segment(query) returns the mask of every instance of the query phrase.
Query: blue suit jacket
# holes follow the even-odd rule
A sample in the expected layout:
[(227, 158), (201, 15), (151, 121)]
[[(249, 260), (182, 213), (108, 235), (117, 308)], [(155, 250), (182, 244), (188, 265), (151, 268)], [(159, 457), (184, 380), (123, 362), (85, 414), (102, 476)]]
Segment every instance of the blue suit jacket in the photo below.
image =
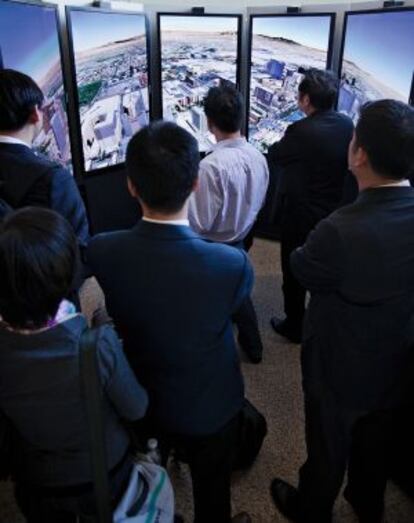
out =
[(89, 238), (89, 228), (84, 204), (74, 179), (62, 165), (37, 155), (28, 146), (17, 144), (0, 143), (0, 198), (4, 198), (7, 203), (14, 208), (29, 206), (38, 206), (51, 208), (66, 218), (72, 226), (81, 246), (85, 246)]
[(253, 271), (245, 253), (226, 245), (211, 243), (202, 239), (186, 226), (162, 225), (141, 221), (131, 230), (99, 235), (92, 240), (87, 252), (88, 261), (104, 291), (108, 309), (124, 342), (125, 351), (137, 376), (148, 392), (150, 401), (149, 414), (163, 429), (179, 434), (209, 434), (217, 431), (239, 411), (243, 404), (244, 387), (230, 318), (250, 292), (253, 279)]

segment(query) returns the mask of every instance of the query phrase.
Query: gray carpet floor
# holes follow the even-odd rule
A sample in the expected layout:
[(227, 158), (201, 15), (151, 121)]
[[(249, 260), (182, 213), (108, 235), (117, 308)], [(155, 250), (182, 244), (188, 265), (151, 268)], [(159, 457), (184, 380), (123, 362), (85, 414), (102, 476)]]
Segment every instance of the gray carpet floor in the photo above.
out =
[[(270, 480), (276, 475), (297, 484), (298, 470), (305, 457), (303, 401), (302, 396), (299, 358), (300, 347), (286, 342), (271, 330), (269, 320), (272, 315), (282, 313), (281, 279), (278, 244), (262, 240), (256, 240), (251, 255), (256, 274), (256, 279), (253, 297), (256, 307), (265, 350), (263, 362), (259, 365), (253, 365), (245, 361), (241, 354), (248, 398), (265, 414), (269, 427), (269, 432), (257, 461), (249, 472), (237, 475), (234, 479), (232, 492), (233, 514), (247, 510), (251, 515), (254, 523), (274, 523), (286, 521), (273, 506), (269, 493)], [(397, 488), (390, 484), (387, 490), (386, 507), (386, 523), (414, 523), (414, 503), (407, 499)], [(191, 484), (188, 471), (184, 465), (178, 469), (173, 464), (169, 470), (175, 488), (177, 509), (185, 518), (186, 523), (192, 522), (192, 505)], [(24, 521), (14, 504), (11, 484), (1, 483), (0, 488), (0, 522), (19, 523)], [(104, 300), (94, 280), (89, 280), (83, 291), (83, 309), (88, 316)], [(357, 521), (350, 507), (340, 495), (335, 508), (335, 523), (351, 523)]]

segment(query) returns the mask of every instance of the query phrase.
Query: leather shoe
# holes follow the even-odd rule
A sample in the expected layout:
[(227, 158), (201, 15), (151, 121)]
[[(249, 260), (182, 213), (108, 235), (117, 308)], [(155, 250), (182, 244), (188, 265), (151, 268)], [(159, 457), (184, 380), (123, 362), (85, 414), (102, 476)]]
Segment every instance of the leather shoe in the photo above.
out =
[(272, 481), (270, 489), (272, 498), (280, 513), (288, 519), (294, 522), (299, 522), (299, 502), (297, 489), (292, 486), (280, 478), (276, 478)]
[(293, 343), (300, 344), (302, 340), (302, 333), (300, 329), (295, 329), (291, 327), (286, 319), (283, 320), (276, 316), (271, 318), (270, 322), (273, 329), (276, 333), (286, 338)]
[(232, 523), (252, 523), (252, 520), (250, 516), (247, 512), (241, 512), (232, 518)]

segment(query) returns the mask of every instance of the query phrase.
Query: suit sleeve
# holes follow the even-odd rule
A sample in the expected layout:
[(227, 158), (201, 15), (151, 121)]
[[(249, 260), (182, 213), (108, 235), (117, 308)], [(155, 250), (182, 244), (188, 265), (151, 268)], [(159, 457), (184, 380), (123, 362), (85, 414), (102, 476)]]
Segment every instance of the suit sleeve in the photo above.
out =
[(244, 251), (238, 251), (243, 257), (243, 263), (241, 273), (239, 278), (237, 287), (233, 298), (231, 310), (232, 314), (237, 312), (243, 302), (251, 293), (254, 281), (254, 272), (251, 264), (247, 255)]
[(301, 284), (304, 287), (312, 293), (327, 293), (338, 290), (345, 274), (346, 258), (346, 253), (340, 236), (333, 224), (327, 219), (320, 222), (316, 228), (310, 234), (305, 244), (293, 252), (290, 257), (291, 268), (294, 275)]
[(73, 178), (65, 168), (57, 166), (52, 169), (51, 175), (50, 207), (57, 212), (64, 216), (71, 224), (81, 246), (86, 246), (89, 239), (89, 227), (85, 207), (77, 186)]
[(146, 392), (138, 382), (125, 357), (121, 344), (112, 328), (108, 326), (103, 328), (103, 332), (100, 338), (98, 357), (99, 361), (100, 369), (103, 380), (105, 392), (120, 417), (130, 421), (138, 420), (144, 416), (148, 405), (148, 397)]
[(282, 139), (271, 146), (268, 151), (268, 156), (269, 162), (275, 166), (280, 166), (284, 167), (291, 163), (300, 161), (303, 157), (301, 143), (301, 136), (294, 124), (287, 128), (285, 134)]
[(207, 236), (211, 231), (220, 209), (222, 208), (223, 200), (222, 188), (219, 186), (217, 178), (211, 167), (201, 165), (199, 172), (199, 180), (198, 187), (190, 199), (189, 206), (189, 218), (190, 224), (193, 230), (202, 236)]

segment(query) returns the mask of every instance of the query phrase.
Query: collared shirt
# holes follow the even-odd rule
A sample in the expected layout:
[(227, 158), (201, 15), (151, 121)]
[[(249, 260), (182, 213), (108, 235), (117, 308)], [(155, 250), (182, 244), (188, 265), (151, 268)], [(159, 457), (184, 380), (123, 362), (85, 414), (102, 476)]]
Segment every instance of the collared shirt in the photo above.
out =
[(189, 226), (189, 220), (185, 219), (179, 220), (160, 220), (149, 218), (143, 215), (142, 220), (151, 223), (166, 225), (172, 225)]
[(26, 142), (22, 140), (18, 139), (14, 137), (4, 135), (0, 135), (0, 143), (15, 144), (24, 145), (30, 148), (32, 147)]
[(409, 187), (411, 186), (409, 180), (401, 180), (403, 181), (395, 182), (394, 182), (378, 186), (377, 187), (377, 188), (390, 187)]
[(189, 204), (189, 219), (191, 227), (204, 238), (214, 241), (228, 243), (233, 243), (243, 240), (253, 225), (258, 213), (263, 205), (265, 198), (269, 180), (269, 172), (265, 157), (242, 137), (224, 140), (215, 145), (212, 152), (201, 161), (199, 173), (199, 187), (191, 197)]

